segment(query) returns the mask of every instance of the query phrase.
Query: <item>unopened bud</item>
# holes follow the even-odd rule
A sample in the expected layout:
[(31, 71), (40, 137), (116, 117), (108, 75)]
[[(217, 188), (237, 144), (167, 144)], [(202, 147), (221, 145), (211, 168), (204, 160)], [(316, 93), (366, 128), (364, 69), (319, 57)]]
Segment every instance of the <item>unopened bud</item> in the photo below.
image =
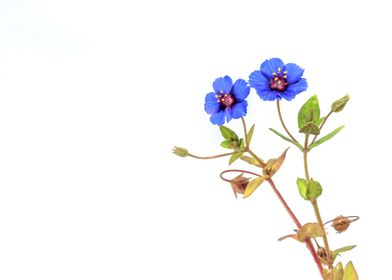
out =
[(232, 179), (230, 183), (234, 193), (237, 199), (237, 193), (242, 194), (244, 194), (246, 188), (249, 182), (249, 178), (243, 177), (243, 173), (241, 174), (233, 179)]
[(187, 149), (179, 147), (174, 147), (172, 151), (175, 155), (182, 157), (186, 157), (189, 156), (189, 153)]
[(338, 100), (337, 100), (332, 104), (331, 109), (332, 112), (339, 112), (343, 110), (348, 101), (349, 101), (350, 97), (349, 95), (345, 95), (345, 96)]

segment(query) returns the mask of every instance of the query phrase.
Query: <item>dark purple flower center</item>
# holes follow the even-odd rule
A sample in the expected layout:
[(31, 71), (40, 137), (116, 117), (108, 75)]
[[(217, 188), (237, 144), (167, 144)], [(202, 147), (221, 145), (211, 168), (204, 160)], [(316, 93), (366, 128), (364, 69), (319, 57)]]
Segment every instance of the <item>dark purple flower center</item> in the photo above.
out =
[(285, 72), (281, 73), (281, 68), (278, 68), (278, 73), (272, 73), (273, 77), (270, 81), (269, 83), (272, 90), (283, 91), (287, 88), (288, 84), (287, 79), (287, 71), (283, 71)]
[(215, 97), (217, 98), (217, 102), (221, 104), (221, 106), (225, 108), (230, 107), (235, 104), (236, 100), (234, 96), (232, 94), (228, 93), (229, 94), (225, 93), (220, 92), (222, 93), (216, 95)]

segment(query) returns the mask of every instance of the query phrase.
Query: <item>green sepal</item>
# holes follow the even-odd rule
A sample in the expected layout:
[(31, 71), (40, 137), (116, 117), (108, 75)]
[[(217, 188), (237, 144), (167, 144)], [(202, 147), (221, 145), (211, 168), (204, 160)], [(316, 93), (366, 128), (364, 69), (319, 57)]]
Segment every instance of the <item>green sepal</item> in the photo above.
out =
[(302, 133), (309, 135), (311, 134), (314, 135), (319, 135), (320, 131), (319, 126), (315, 124), (310, 122), (301, 128), (299, 132)]
[(241, 151), (244, 149), (245, 143), (244, 139), (242, 137), (239, 141), (239, 145), (238, 150)]
[(320, 183), (312, 179), (311, 180), (307, 182), (307, 191), (306, 196), (307, 194), (308, 199), (312, 201), (317, 199), (322, 193), (322, 188)]
[(308, 196), (307, 195), (307, 181), (305, 179), (301, 178), (297, 178), (297, 181), (296, 181), (298, 188), (300, 194), (302, 198), (306, 199), (304, 200), (309, 200)]
[(337, 113), (335, 112), (339, 112), (343, 110), (350, 98), (350, 96), (348, 95), (346, 95), (332, 103), (331, 107), (331, 111)]
[(293, 144), (298, 147), (302, 152), (305, 149), (297, 142), (296, 142), (285, 136), (279, 132), (272, 128), (269, 128), (269, 130), (270, 130), (280, 137), (284, 140), (289, 142)]
[(242, 156), (244, 152), (242, 151), (235, 153), (232, 155), (231, 156), (229, 160), (229, 165), (230, 165), (235, 161)]
[(258, 177), (250, 181), (246, 187), (243, 196), (243, 198), (249, 197), (263, 182), (267, 177), (268, 176), (261, 176), (263, 177)]
[(251, 142), (254, 130), (255, 124), (253, 124), (251, 128), (249, 130), (247, 134), (247, 146), (249, 146)]
[(320, 118), (320, 110), (317, 95), (315, 95), (311, 97), (303, 104), (298, 114), (298, 125), (299, 129), (301, 129), (308, 123), (316, 123)]
[(344, 128), (344, 125), (342, 125), (334, 130), (330, 133), (322, 137), (309, 146), (309, 150), (329, 140), (333, 137)]
[(334, 280), (343, 280), (344, 272), (343, 266), (341, 262), (339, 262), (334, 268)]
[(356, 271), (352, 262), (350, 261), (345, 267), (344, 271), (344, 275), (343, 280), (359, 280), (358, 275)]
[(222, 135), (225, 140), (234, 141), (238, 141), (239, 139), (237, 134), (233, 131), (227, 127), (223, 126), (220, 126), (219, 128)]
[(321, 226), (317, 223), (307, 223), (302, 226), (297, 233), (297, 235), (298, 241), (303, 242), (307, 241), (306, 240), (306, 239), (311, 238), (320, 237), (324, 235), (323, 230)]

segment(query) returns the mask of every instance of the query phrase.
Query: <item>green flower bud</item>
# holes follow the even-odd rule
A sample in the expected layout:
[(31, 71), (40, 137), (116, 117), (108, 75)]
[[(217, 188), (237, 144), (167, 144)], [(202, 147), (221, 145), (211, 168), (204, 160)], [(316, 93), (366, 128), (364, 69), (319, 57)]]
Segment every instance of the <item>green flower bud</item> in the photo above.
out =
[(172, 151), (175, 155), (182, 157), (186, 157), (189, 156), (189, 153), (187, 149), (179, 147), (174, 147)]
[(345, 96), (334, 102), (333, 103), (331, 106), (331, 111), (336, 113), (342, 111), (347, 103), (349, 101), (350, 97), (349, 95), (345, 95)]

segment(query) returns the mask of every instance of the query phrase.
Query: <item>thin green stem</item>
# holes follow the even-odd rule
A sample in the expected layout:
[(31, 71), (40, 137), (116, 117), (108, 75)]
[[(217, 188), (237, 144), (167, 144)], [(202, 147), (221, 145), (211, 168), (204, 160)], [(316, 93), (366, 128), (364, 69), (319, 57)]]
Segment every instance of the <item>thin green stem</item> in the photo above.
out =
[(282, 125), (282, 126), (288, 135), (294, 142), (298, 143), (298, 142), (295, 138), (289, 131), (287, 128), (283, 119), (280, 107), (280, 103), (278, 99), (277, 101), (277, 109), (280, 121)]
[[(326, 122), (327, 120), (333, 112), (334, 111), (330, 111), (325, 118), (321, 124), (319, 128), (320, 132)], [(311, 145), (315, 142), (318, 136), (319, 135), (315, 135), (311, 143), (309, 144)]]
[(197, 159), (207, 160), (205, 159), (213, 159), (227, 156), (232, 155), (236, 153), (238, 153), (238, 151), (234, 152), (233, 152), (221, 154), (213, 156), (197, 156), (189, 153), (188, 157), (189, 156)]

